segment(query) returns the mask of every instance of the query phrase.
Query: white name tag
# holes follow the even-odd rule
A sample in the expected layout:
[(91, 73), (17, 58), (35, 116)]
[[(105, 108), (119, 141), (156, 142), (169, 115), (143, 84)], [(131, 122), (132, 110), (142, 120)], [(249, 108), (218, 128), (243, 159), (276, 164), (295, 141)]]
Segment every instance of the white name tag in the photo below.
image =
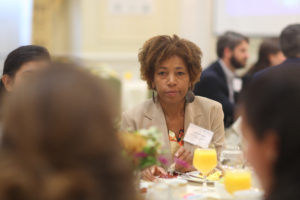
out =
[(200, 127), (192, 123), (191, 122), (184, 137), (184, 141), (203, 148), (208, 148), (211, 141), (214, 133), (213, 132), (206, 129)]
[(242, 88), (242, 80), (240, 78), (236, 78), (236, 76), (233, 80), (233, 88), (234, 92), (240, 92)]

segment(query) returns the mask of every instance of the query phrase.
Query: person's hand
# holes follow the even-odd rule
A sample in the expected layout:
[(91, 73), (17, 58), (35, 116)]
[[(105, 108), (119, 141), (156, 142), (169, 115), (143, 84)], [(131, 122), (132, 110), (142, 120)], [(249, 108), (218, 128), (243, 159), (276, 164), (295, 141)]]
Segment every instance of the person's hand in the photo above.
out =
[(181, 172), (185, 172), (192, 171), (194, 169), (192, 165), (193, 158), (193, 154), (188, 150), (181, 146), (175, 154), (175, 170)]
[(142, 172), (142, 179), (146, 180), (147, 181), (154, 181), (156, 179), (155, 176), (163, 175), (167, 175), (167, 173), (163, 168), (156, 165), (154, 165), (152, 166), (147, 168), (143, 170), (142, 170), (141, 174)]

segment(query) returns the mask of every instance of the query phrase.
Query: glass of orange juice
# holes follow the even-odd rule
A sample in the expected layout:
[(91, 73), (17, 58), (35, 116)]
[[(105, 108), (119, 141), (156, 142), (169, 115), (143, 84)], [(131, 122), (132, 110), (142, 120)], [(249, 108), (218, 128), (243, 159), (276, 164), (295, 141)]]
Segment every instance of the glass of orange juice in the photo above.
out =
[(231, 169), (233, 170), (228, 170), (225, 172), (224, 183), (225, 187), (228, 192), (232, 194), (237, 191), (242, 190), (247, 190), (251, 188), (251, 173), (249, 170), (241, 169)]
[(193, 165), (196, 169), (202, 173), (204, 177), (203, 190), (205, 191), (207, 190), (207, 186), (206, 183), (207, 179), (206, 178), (209, 173), (216, 167), (217, 163), (217, 154), (215, 149), (203, 149), (197, 148), (196, 150), (195, 148), (193, 159)]

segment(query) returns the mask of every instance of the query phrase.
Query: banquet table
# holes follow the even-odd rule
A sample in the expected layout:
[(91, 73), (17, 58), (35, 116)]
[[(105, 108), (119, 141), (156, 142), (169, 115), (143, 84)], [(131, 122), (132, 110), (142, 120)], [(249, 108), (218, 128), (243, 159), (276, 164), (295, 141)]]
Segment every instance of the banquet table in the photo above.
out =
[[(147, 192), (143, 196), (145, 200), (167, 199), (168, 200), (261, 200), (263, 195), (262, 191), (256, 188), (252, 188), (248, 191), (244, 191), (242, 195), (237, 196), (237, 194), (234, 196), (228, 193), (225, 189), (224, 184), (220, 181), (216, 181), (208, 183), (207, 191), (202, 191), (203, 184), (199, 182), (194, 182), (188, 181), (182, 193), (178, 195), (178, 191), (175, 195), (170, 187), (170, 183), (172, 183), (172, 180), (162, 179), (158, 179), (156, 183), (144, 181), (142, 179), (140, 186), (142, 188), (147, 188)], [(183, 179), (178, 177), (177, 179)], [(256, 194), (253, 196), (254, 192)]]

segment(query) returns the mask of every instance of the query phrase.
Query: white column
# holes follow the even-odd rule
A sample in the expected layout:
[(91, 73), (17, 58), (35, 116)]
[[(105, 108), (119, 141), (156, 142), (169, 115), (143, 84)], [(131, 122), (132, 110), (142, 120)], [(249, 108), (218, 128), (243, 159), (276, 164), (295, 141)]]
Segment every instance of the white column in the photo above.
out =
[(205, 67), (213, 60), (216, 59), (216, 56), (214, 44), (215, 38), (213, 34), (213, 0), (180, 0), (180, 6), (181, 10), (180, 15), (180, 36), (190, 40), (196, 43), (201, 49), (203, 53), (202, 65)]

